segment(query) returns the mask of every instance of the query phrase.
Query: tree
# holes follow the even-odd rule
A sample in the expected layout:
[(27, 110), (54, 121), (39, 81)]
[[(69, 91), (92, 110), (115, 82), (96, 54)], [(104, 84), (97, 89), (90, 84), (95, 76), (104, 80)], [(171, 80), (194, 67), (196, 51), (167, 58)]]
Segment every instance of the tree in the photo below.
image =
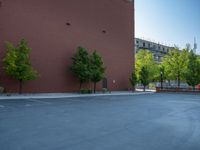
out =
[(133, 90), (134, 91), (135, 91), (135, 87), (137, 83), (137, 77), (135, 71), (133, 73), (132, 71), (131, 78), (129, 78), (129, 80), (132, 86)]
[(96, 53), (96, 51), (94, 51), (91, 56), (90, 59), (90, 71), (91, 75), (90, 78), (91, 76), (90, 80), (94, 83), (94, 94), (96, 91), (96, 83), (102, 80), (104, 77), (105, 68), (102, 60), (101, 56)]
[(150, 78), (148, 68), (146, 67), (142, 67), (142, 68), (139, 73), (139, 77), (141, 77), (139, 79), (144, 87), (144, 92), (146, 88), (146, 87), (150, 82)]
[(186, 81), (188, 84), (189, 85), (193, 87), (194, 90), (196, 88), (194, 87), (200, 83), (200, 63), (198, 59), (198, 56), (194, 54), (195, 53), (191, 50), (189, 54), (188, 61), (187, 69), (185, 73), (185, 77)]
[[(158, 65), (154, 60), (153, 55), (150, 51), (146, 50), (140, 50), (136, 55), (136, 64), (135, 71), (136, 69), (136, 74), (137, 80), (138, 78), (140, 82), (144, 85), (142, 82), (142, 77), (143, 77), (147, 78), (143, 80), (149, 79), (148, 80), (148, 84), (150, 81), (154, 81), (159, 79), (159, 69)], [(145, 76), (144, 74), (142, 74), (144, 71), (149, 73)], [(147, 86), (146, 84), (145, 86)]]
[(33, 80), (37, 78), (37, 72), (33, 69), (30, 61), (29, 54), (31, 51), (31, 50), (28, 46), (28, 44), (23, 38), (16, 47), (11, 43), (7, 42), (6, 44), (7, 48), (7, 52), (5, 57), (3, 60), (3, 61), (5, 65), (5, 70), (7, 74), (13, 77), (19, 81), (19, 92), (21, 95), (22, 91), (22, 86), (23, 82), (29, 80)]
[(188, 52), (187, 50), (183, 50), (181, 51), (177, 48), (172, 49), (169, 53), (170, 54), (165, 55), (163, 62), (164, 63), (162, 63), (165, 69), (165, 73), (168, 79), (175, 80), (177, 80), (177, 86), (180, 87), (180, 84), (181, 80), (184, 80), (184, 74), (187, 68), (188, 56)]
[(90, 78), (90, 60), (89, 55), (86, 49), (82, 47), (78, 47), (77, 51), (74, 55), (72, 59), (73, 61), (73, 63), (71, 67), (72, 72), (79, 78), (80, 85), (79, 90), (81, 90), (82, 86), (83, 83), (85, 82), (89, 82)]

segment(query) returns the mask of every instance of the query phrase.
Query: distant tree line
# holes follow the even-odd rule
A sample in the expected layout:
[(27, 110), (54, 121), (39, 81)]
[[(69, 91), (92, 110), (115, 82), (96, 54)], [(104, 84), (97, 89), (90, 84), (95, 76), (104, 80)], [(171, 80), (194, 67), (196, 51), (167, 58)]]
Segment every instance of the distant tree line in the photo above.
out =
[[(145, 91), (146, 86), (148, 86), (150, 82), (163, 82), (160, 80), (168, 80), (168, 81), (172, 80), (177, 81), (177, 88), (180, 88), (180, 85), (181, 81), (186, 83), (194, 89), (196, 85), (200, 84), (200, 56), (196, 55), (190, 48), (187, 44), (187, 48), (180, 50), (178, 48), (174, 48), (169, 51), (169, 53), (164, 56), (161, 63), (158, 63), (154, 61), (153, 55), (150, 51), (146, 50), (140, 50), (136, 55), (136, 61), (135, 70), (132, 74), (132, 76), (130, 80), (132, 85), (133, 85), (133, 88), (137, 82), (143, 85)], [(133, 84), (133, 80), (135, 81)]]

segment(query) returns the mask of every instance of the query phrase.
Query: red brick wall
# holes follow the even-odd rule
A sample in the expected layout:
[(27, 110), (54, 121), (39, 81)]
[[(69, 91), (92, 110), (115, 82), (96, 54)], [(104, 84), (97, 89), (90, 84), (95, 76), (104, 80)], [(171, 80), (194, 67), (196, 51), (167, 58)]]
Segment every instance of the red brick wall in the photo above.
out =
[[(69, 69), (71, 63), (71, 59), (77, 47), (80, 46), (87, 48), (91, 51), (95, 50), (102, 55), (106, 68), (106, 76), (108, 80), (108, 87), (112, 90), (123, 90), (130, 87), (128, 79), (133, 68), (133, 53), (134, 45), (133, 37), (134, 33), (133, 8), (133, 4), (125, 0), (0, 0), (2, 2), (0, 8), (0, 55), (1, 59), (5, 53), (5, 41), (9, 41), (16, 44), (20, 39), (25, 38), (29, 43), (29, 45), (32, 49), (31, 56), (31, 60), (34, 67), (39, 73), (39, 78), (34, 81), (25, 82), (23, 91), (28, 92), (54, 92), (77, 91), (79, 84), (77, 80), (73, 75)], [(3, 73), (2, 68), (2, 60), (0, 63), (0, 85), (4, 85), (9, 93), (17, 91), (18, 86), (18, 82), (8, 77)], [(98, 87), (100, 90), (103, 84), (99, 82)], [(66, 25), (66, 23), (70, 23), (70, 25)], [(102, 32), (105, 29), (106, 33)], [(112, 81), (115, 80), (115, 85)]]

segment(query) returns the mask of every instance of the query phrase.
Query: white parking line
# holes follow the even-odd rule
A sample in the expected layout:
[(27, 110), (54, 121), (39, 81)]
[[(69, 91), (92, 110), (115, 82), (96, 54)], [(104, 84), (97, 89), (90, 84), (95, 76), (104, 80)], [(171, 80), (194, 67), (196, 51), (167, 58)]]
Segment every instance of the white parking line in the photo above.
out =
[(40, 103), (45, 104), (51, 104), (51, 103), (39, 100), (33, 99), (29, 99), (29, 101)]
[(200, 98), (192, 98), (189, 100), (200, 101)]
[(169, 100), (168, 102), (176, 103), (185, 104), (193, 104), (200, 105), (200, 103), (195, 101), (190, 101), (192, 100), (188, 101), (179, 101)]

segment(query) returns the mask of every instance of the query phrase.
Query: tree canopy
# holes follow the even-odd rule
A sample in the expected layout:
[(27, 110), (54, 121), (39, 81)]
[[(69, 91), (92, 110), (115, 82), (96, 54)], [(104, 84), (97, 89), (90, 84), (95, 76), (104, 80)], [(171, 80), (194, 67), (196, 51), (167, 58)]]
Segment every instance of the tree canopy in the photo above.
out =
[(186, 83), (187, 81), (188, 85), (192, 86), (194, 89), (196, 85), (200, 83), (200, 61), (198, 60), (198, 56), (194, 54), (192, 50), (191, 50), (189, 54), (187, 67), (186, 71), (184, 75), (185, 75)]
[(105, 67), (104, 66), (103, 61), (100, 55), (98, 55), (96, 51), (94, 51), (91, 56), (90, 59), (90, 66), (91, 76), (90, 80), (94, 83), (94, 94), (96, 91), (96, 83), (100, 81), (104, 78)]
[(149, 85), (150, 81), (149, 71), (148, 68), (143, 66), (140, 71), (139, 74), (139, 79), (141, 83), (144, 87), (144, 92), (145, 90), (147, 85)]
[[(146, 82), (148, 79), (148, 84), (151, 81), (153, 81), (157, 79), (159, 75), (159, 68), (158, 64), (154, 61), (153, 55), (150, 51), (146, 50), (140, 50), (136, 55), (136, 67), (135, 67), (137, 79), (139, 79), (138, 81), (144, 85), (141, 80), (144, 76), (146, 79), (145, 78)], [(146, 75), (142, 74), (146, 72), (147, 73)]]
[(16, 79), (19, 80), (19, 93), (21, 93), (22, 87), (22, 83), (23, 81), (32, 80), (37, 78), (37, 73), (32, 67), (29, 56), (31, 50), (28, 46), (28, 43), (23, 38), (16, 47), (11, 43), (9, 42), (6, 43), (7, 51), (5, 58), (4, 57), (3, 61), (5, 65), (5, 72), (10, 76), (11, 76)]
[(165, 75), (166, 75), (168, 79), (173, 80), (177, 80), (177, 86), (180, 87), (180, 81), (185, 79), (184, 74), (186, 72), (188, 60), (188, 51), (184, 49), (185, 50), (180, 51), (178, 48), (174, 48), (166, 55), (165, 56), (163, 60), (163, 64), (165, 71)]
[(90, 80), (90, 75), (91, 77), (90, 70), (90, 60), (89, 55), (87, 51), (88, 50), (82, 47), (78, 47), (77, 51), (72, 58), (73, 62), (72, 67), (71, 65), (71, 69), (75, 75), (76, 76), (77, 76), (80, 82), (80, 90), (81, 88), (83, 83), (85, 82), (89, 82)]
[(80, 90), (82, 86), (82, 83), (87, 82), (88, 82), (92, 81), (94, 84), (94, 93), (96, 90), (96, 83), (103, 79), (104, 75), (105, 69), (102, 58), (95, 50), (90, 56), (89, 53), (88, 54), (87, 49), (80, 47), (78, 47), (78, 49), (76, 53), (75, 52), (73, 59), (73, 63), (71, 67), (71, 69), (75, 75), (79, 78), (80, 84)]
[(134, 70), (131, 75), (131, 78), (129, 78), (130, 84), (131, 82), (132, 90), (135, 91), (135, 87), (138, 81), (137, 79), (136, 72)]

